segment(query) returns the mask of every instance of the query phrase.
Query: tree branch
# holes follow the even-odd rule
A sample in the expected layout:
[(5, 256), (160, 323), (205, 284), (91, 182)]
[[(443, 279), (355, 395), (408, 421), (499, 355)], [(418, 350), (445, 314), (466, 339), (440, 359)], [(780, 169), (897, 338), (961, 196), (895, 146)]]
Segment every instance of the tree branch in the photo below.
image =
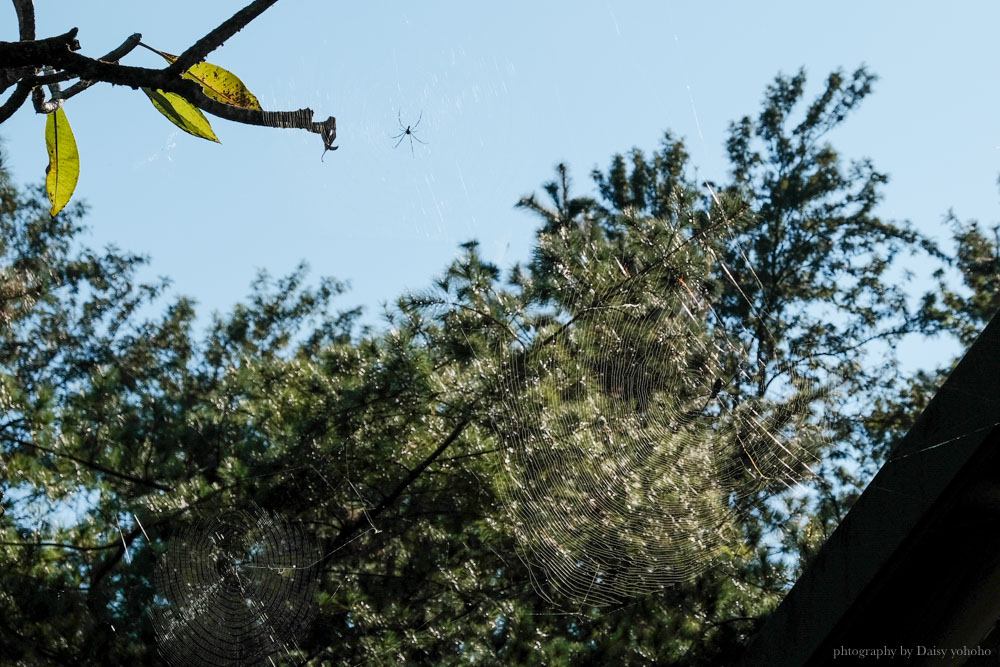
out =
[(192, 66), (203, 61), (208, 54), (220, 46), (228, 39), (241, 30), (253, 20), (277, 2), (277, 0), (255, 0), (199, 40), (180, 55), (177, 60), (167, 68), (167, 72), (172, 76), (178, 77)]
[[(133, 50), (140, 44), (142, 37), (141, 33), (135, 33), (130, 36), (118, 47), (99, 59), (103, 61), (116, 63), (122, 58)], [(66, 90), (62, 95), (62, 99), (68, 99), (85, 90), (96, 83), (96, 80), (81, 80)]]
[[(67, 72), (60, 72), (50, 74), (31, 76), (26, 77), (34, 86), (49, 85), (59, 83), (76, 78), (74, 74)], [(31, 68), (22, 68), (22, 72), (26, 70), (30, 71)]]
[(0, 124), (5, 121), (25, 103), (32, 89), (32, 85), (27, 79), (22, 79), (17, 85), (14, 91), (8, 99), (0, 108)]
[(31, 90), (31, 99), (36, 113), (41, 114), (48, 114), (53, 112), (60, 107), (57, 101), (52, 101), (46, 102), (44, 92), (40, 86), (33, 86)]
[(178, 82), (193, 84), (186, 93), (179, 93), (199, 108), (215, 116), (238, 123), (268, 127), (291, 129), (303, 129), (317, 134), (330, 133), (330, 143), (336, 136), (336, 119), (332, 116), (322, 122), (313, 122), (313, 111), (308, 108), (291, 111), (267, 111), (243, 108), (219, 102), (205, 95), (199, 86), (192, 81), (181, 80)]
[(432, 463), (439, 458), (449, 446), (455, 442), (464, 430), (471, 422), (471, 417), (465, 417), (449, 434), (436, 449), (415, 467), (373, 510), (361, 513), (356, 519), (345, 524), (331, 544), (330, 550), (324, 560), (349, 542), (356, 532), (365, 524), (377, 517), (395, 502), (402, 494)]
[(19, 81), (29, 76), (33, 73), (31, 68), (22, 67), (18, 68), (0, 69), (0, 92), (2, 92)]
[(140, 533), (140, 527), (136, 526), (127, 534), (121, 534), (123, 544), (114, 543), (118, 549), (100, 564), (95, 565), (91, 573), (90, 584), (91, 589), (95, 589), (100, 582), (121, 559), (129, 545), (137, 538)]
[(98, 546), (79, 546), (71, 544), (52, 542), (22, 542), (0, 541), (0, 545), (9, 546), (36, 547), (55, 547), (80, 551), (95, 551), (111, 549), (117, 547), (119, 542), (115, 541), (109, 544)]
[[(119, 47), (102, 58), (95, 59), (74, 52), (80, 49), (76, 27), (60, 36), (39, 40), (24, 40), (17, 42), (0, 42), (0, 71), (5, 72), (6, 86), (21, 77), (13, 94), (0, 108), (0, 123), (10, 117), (35, 89), (34, 106), (39, 113), (49, 113), (58, 107), (59, 101), (67, 99), (100, 82), (139, 88), (157, 89), (180, 95), (204, 111), (221, 118), (242, 124), (291, 129), (303, 129), (321, 136), (328, 151), (336, 148), (332, 144), (336, 137), (336, 119), (332, 116), (321, 122), (313, 121), (313, 111), (308, 108), (291, 111), (267, 111), (243, 108), (219, 102), (205, 95), (197, 82), (180, 77), (184, 72), (274, 4), (278, 0), (255, 0), (182, 53), (178, 59), (163, 70), (121, 65), (116, 62), (138, 45), (141, 35), (133, 34)], [(70, 78), (80, 78), (79, 82), (59, 95), (60, 100), (45, 101), (38, 87)], [(22, 26), (22, 34), (34, 34), (33, 8), (29, 0), (15, 0)], [(58, 68), (59, 72), (41, 77), (29, 76), (42, 67)], [(14, 74), (19, 67), (24, 71)]]
[[(243, 124), (292, 129), (303, 129), (321, 135), (328, 149), (336, 137), (336, 120), (332, 116), (321, 122), (314, 122), (312, 110), (307, 108), (291, 111), (267, 111), (243, 108), (218, 102), (204, 94), (196, 82), (181, 78), (181, 74), (274, 4), (278, 0), (255, 0), (187, 49), (174, 63), (163, 69), (155, 69), (120, 65), (116, 62), (138, 45), (142, 35), (133, 34), (119, 47), (100, 59), (94, 59), (73, 52), (80, 48), (75, 28), (58, 37), (17, 42), (0, 42), (0, 69), (55, 67), (63, 70), (54, 76), (22, 78), (13, 94), (0, 108), (0, 123), (10, 117), (26, 100), (32, 88), (68, 78), (80, 78), (79, 82), (60, 95), (63, 100), (82, 92), (98, 81), (135, 88), (152, 88), (178, 94), (208, 113), (224, 119)], [(57, 107), (35, 96), (35, 109), (40, 113), (49, 113)]]
[(39, 67), (45, 64), (50, 64), (60, 62), (64, 54), (81, 49), (76, 37), (78, 29), (74, 27), (64, 34), (54, 37), (38, 40), (28, 40), (16, 42), (10, 42), (0, 41), (0, 67), (6, 68), (30, 66)]
[(7, 438), (22, 446), (28, 447), (51, 454), (55, 456), (66, 458), (86, 467), (111, 476), (140, 485), (149, 487), (164, 491), (173, 491), (171, 487), (152, 481), (143, 479), (129, 474), (116, 471), (93, 462), (87, 461), (78, 457), (30, 442), (17, 438)]
[(307, 108), (291, 111), (267, 111), (243, 108), (218, 102), (205, 95), (197, 82), (172, 75), (169, 68), (154, 69), (121, 65), (94, 59), (75, 53), (66, 48), (41, 52), (51, 57), (45, 61), (28, 61), (29, 65), (40, 66), (47, 64), (55, 65), (83, 80), (93, 82), (98, 81), (135, 88), (151, 88), (179, 94), (199, 108), (218, 117), (243, 124), (292, 129), (302, 129), (329, 137), (331, 142), (336, 137), (336, 121), (333, 116), (322, 122), (313, 122), (313, 111)]
[(141, 33), (133, 33), (120, 45), (104, 56), (99, 59), (103, 61), (116, 63), (122, 58), (136, 48), (140, 44), (142, 37)]
[(22, 41), (35, 39), (35, 22), (34, 9), (32, 0), (13, 0), (14, 7), (17, 15), (19, 27), (19, 37)]
[[(166, 70), (129, 66), (106, 62), (81, 55), (66, 49), (41, 53), (39, 59), (29, 60), (25, 64), (40, 67), (46, 65), (51, 65), (62, 69), (82, 79), (99, 81), (119, 85), (123, 85), (137, 89), (143, 87), (157, 88), (180, 94), (188, 93), (193, 88), (200, 88), (196, 82), (166, 75)], [(2, 57), (2, 47), (7, 43), (0, 43), (0, 57)]]

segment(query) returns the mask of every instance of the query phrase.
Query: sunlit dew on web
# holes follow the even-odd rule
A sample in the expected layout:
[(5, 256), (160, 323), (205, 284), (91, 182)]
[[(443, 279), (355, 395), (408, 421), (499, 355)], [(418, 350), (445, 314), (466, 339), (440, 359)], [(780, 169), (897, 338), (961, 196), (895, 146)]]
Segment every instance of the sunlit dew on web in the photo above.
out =
[(230, 508), (180, 528), (169, 541), (153, 575), (156, 594), (149, 613), (162, 655), (172, 665), (214, 665), (263, 664), (297, 649), (296, 640), (315, 615), (316, 568), (322, 556), (302, 524), (289, 523), (252, 505), (242, 508)]
[(177, 149), (177, 140), (180, 133), (179, 131), (174, 130), (167, 133), (164, 139), (162, 147), (159, 150), (152, 152), (146, 157), (135, 162), (133, 166), (136, 169), (144, 168), (161, 159), (172, 162), (173, 158), (171, 154)]
[[(830, 396), (827, 387), (795, 368), (773, 369), (781, 380), (766, 392), (747, 391), (761, 380), (751, 336), (742, 323), (721, 321), (713, 304), (719, 297), (701, 289), (706, 253), (731, 277), (734, 273), (692, 237), (660, 233), (649, 240), (662, 243), (663, 263), (641, 272), (631, 272), (619, 263), (600, 291), (575, 292), (570, 279), (556, 300), (561, 314), (539, 330), (499, 368), (492, 394), (500, 397), (492, 419), (501, 450), (501, 491), (509, 524), (537, 591), (555, 605), (569, 609), (608, 605), (692, 579), (726, 558), (738, 557), (745, 548), (738, 521), (764, 497), (797, 492), (797, 484), (811, 475), (827, 436), (822, 419), (809, 406)], [(733, 295), (746, 295), (735, 281), (726, 288)], [(579, 270), (598, 263), (579, 258)]]

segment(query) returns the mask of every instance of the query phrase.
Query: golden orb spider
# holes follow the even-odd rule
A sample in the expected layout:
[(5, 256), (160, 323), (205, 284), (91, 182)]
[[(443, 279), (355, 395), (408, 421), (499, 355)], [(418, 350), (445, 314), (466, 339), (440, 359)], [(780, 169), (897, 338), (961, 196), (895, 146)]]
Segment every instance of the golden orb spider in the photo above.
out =
[(413, 149), (413, 140), (426, 145), (426, 143), (418, 138), (415, 133), (422, 119), (422, 110), (417, 122), (413, 126), (408, 125), (404, 126), (401, 121), (401, 112), (399, 112), (397, 117), (401, 133), (391, 137), (393, 139), (398, 139), (397, 143), (394, 145), (394, 149), (398, 147), (402, 142), (402, 141), (408, 137), (410, 138), (411, 151), (411, 155), (414, 154)]

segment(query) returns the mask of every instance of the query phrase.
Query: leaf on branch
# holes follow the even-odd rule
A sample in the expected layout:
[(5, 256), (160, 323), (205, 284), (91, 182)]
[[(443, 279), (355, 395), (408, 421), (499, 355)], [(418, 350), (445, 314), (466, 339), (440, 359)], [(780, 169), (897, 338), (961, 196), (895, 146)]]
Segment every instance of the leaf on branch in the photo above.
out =
[[(182, 76), (188, 79), (198, 82), (207, 96), (219, 102), (247, 109), (262, 110), (261, 106), (256, 98), (236, 75), (225, 69), (207, 62), (201, 62), (188, 69)], [(162, 51), (151, 49), (171, 64), (176, 61), (178, 57)]]
[(181, 129), (197, 137), (220, 143), (207, 119), (201, 111), (182, 96), (174, 93), (146, 88), (142, 88), (143, 92), (148, 96), (156, 109)]
[(47, 115), (45, 134), (49, 163), (46, 169), (46, 191), (51, 204), (50, 215), (55, 216), (68, 204), (77, 184), (79, 175), (79, 155), (74, 136), (62, 107)]

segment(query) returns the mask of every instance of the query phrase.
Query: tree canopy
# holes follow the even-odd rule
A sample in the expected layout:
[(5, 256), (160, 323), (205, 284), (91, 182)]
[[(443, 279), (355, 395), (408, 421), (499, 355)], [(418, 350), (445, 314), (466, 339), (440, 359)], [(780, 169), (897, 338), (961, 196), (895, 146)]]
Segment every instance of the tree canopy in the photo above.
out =
[[(730, 664), (843, 514), (939, 377), (932, 372), (903, 376), (892, 349), (905, 335), (950, 332), (968, 341), (997, 306), (998, 244), (977, 225), (955, 223), (957, 254), (944, 253), (907, 223), (883, 220), (876, 211), (886, 177), (865, 159), (846, 162), (824, 138), (871, 92), (875, 76), (863, 69), (832, 73), (814, 100), (805, 102), (805, 74), (779, 75), (765, 92), (762, 111), (731, 124), (727, 146), (732, 172), (712, 183), (693, 183), (684, 142), (667, 132), (658, 150), (614, 155), (607, 170), (594, 170), (595, 197), (574, 195), (568, 166), (517, 206), (540, 220), (532, 258), (505, 271), (482, 258), (475, 241), (425, 291), (400, 297), (379, 329), (360, 327), (358, 308), (336, 308), (345, 286), (330, 278), (310, 287), (304, 267), (281, 279), (259, 274), (248, 298), (197, 335), (194, 303), (185, 297), (163, 305), (160, 285), (136, 282), (141, 256), (81, 247), (82, 204), (50, 216), (40, 188), (18, 191), (4, 174), (0, 186), (0, 450), (4, 467), (0, 560), (0, 656), (12, 664), (154, 664), (198, 653), (209, 664), (279, 660), (312, 664)], [(940, 268), (940, 295), (914, 302), (899, 258), (914, 255)], [(240, 640), (237, 618), (249, 618), (272, 637)], [(949, 264), (960, 269), (967, 290), (949, 286)], [(194, 639), (191, 627), (212, 627), (213, 639)], [(246, 595), (248, 611), (221, 608)]]

